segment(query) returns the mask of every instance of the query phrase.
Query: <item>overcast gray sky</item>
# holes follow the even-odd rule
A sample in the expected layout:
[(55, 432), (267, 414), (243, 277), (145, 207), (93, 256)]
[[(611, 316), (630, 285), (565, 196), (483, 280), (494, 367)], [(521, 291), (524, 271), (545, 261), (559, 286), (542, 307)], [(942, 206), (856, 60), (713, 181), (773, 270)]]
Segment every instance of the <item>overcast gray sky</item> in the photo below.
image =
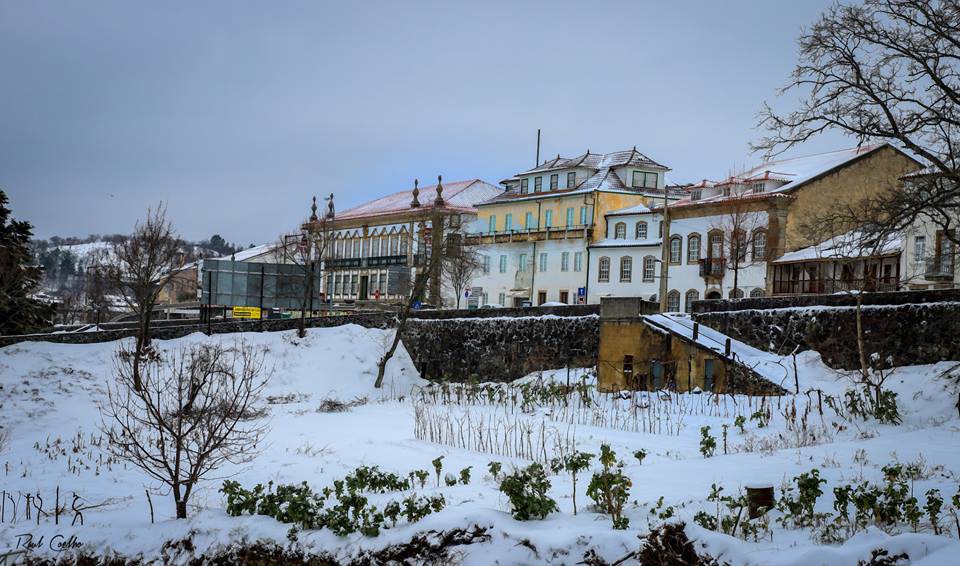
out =
[[(0, 185), (10, 196), (15, 216), (33, 222), (37, 236), (127, 232), (150, 204), (167, 200), (172, 219), (184, 238), (201, 239), (216, 233), (243, 244), (273, 240), (307, 215), (311, 196), (333, 192), (339, 209), (410, 186), (413, 178), (455, 180), (478, 177), (494, 183), (534, 164), (536, 128), (543, 129), (542, 156), (637, 148), (673, 169), (668, 181), (720, 177), (736, 167), (756, 161), (746, 145), (758, 136), (754, 114), (785, 82), (796, 58), (796, 37), (826, 6), (829, 0), (689, 2), (285, 2), (61, 2), (0, 0)], [(802, 154), (853, 145), (852, 141), (832, 137), (807, 145)]]

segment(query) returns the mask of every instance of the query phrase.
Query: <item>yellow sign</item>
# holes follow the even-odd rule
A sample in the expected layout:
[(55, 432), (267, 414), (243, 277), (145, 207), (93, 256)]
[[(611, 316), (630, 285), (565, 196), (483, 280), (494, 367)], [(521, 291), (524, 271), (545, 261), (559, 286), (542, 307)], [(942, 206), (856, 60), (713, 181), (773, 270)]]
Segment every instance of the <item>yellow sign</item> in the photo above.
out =
[(261, 309), (258, 307), (240, 307), (236, 306), (232, 308), (233, 318), (252, 319), (261, 319)]

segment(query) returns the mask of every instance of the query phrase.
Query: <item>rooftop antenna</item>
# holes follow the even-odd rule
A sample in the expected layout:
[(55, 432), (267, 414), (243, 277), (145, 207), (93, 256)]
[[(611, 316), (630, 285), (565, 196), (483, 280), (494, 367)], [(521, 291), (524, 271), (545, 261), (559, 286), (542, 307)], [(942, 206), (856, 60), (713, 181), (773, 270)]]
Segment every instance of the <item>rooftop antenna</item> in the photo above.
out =
[(540, 153), (541, 135), (541, 131), (538, 127), (537, 132), (536, 157), (535, 166), (536, 167), (540, 165), (539, 158)]

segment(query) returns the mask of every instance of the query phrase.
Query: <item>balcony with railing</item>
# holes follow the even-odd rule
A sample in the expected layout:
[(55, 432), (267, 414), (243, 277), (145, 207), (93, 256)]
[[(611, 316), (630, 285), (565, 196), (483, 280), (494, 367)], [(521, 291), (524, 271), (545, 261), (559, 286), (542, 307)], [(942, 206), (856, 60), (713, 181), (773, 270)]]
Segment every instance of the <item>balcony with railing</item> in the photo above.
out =
[(953, 254), (945, 254), (928, 257), (924, 260), (924, 279), (931, 281), (952, 281), (955, 277), (955, 259)]
[(481, 244), (540, 241), (553, 240), (582, 239), (589, 239), (592, 233), (592, 225), (576, 225), (572, 226), (541, 227), (526, 229), (516, 229), (491, 232), (487, 231), (470, 234), (465, 241), (469, 244)]
[(725, 272), (726, 260), (722, 258), (704, 258), (699, 260), (699, 276), (710, 279), (722, 278)]
[(325, 260), (325, 266), (327, 270), (374, 268), (385, 267), (395, 265), (406, 265), (407, 255), (390, 255), (388, 256), (380, 256), (365, 258), (337, 258)]

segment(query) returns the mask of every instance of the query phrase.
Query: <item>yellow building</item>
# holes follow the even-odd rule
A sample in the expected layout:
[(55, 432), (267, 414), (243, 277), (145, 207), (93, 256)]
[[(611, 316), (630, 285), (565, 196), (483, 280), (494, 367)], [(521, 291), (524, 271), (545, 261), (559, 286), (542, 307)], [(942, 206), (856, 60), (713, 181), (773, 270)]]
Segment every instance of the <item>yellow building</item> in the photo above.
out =
[(520, 306), (528, 301), (537, 305), (552, 302), (568, 304), (584, 302), (589, 261), (588, 246), (595, 241), (609, 237), (605, 216), (608, 212), (642, 204), (649, 205), (663, 201), (665, 194), (673, 201), (684, 195), (666, 189), (664, 174), (670, 170), (634, 149), (606, 154), (588, 152), (573, 158), (557, 157), (501, 182), (506, 188), (504, 193), (477, 206), (477, 218), (470, 242), (480, 245), (484, 264), (475, 284), (483, 295), (482, 302), (505, 306)]

